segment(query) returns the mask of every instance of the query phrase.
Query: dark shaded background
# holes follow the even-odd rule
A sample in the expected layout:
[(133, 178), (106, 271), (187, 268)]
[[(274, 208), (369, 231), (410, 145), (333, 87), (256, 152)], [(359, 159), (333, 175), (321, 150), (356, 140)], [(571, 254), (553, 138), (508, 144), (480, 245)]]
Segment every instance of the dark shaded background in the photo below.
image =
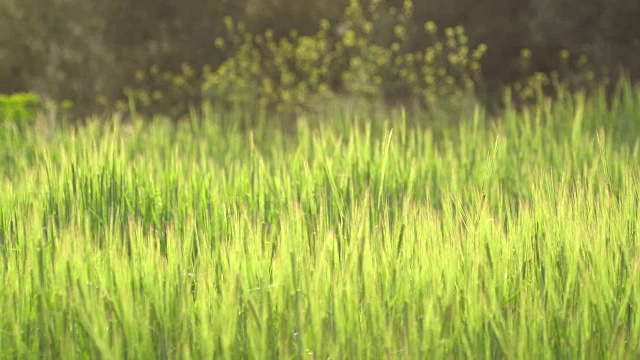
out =
[[(148, 69), (155, 64), (164, 71), (178, 71), (185, 61), (198, 70), (206, 63), (216, 67), (226, 56), (214, 47), (214, 39), (224, 33), (223, 19), (226, 14), (245, 21), (250, 31), (261, 32), (270, 27), (277, 36), (285, 35), (293, 27), (302, 34), (315, 32), (320, 18), (327, 18), (334, 24), (338, 23), (347, 0), (41, 0), (0, 0), (0, 93), (31, 91), (55, 100), (72, 99), (78, 108), (90, 109), (100, 95), (111, 101), (123, 97), (123, 89), (134, 81), (133, 75), (137, 69)], [(558, 66), (558, 52), (565, 47), (573, 54), (588, 55), (592, 67), (613, 73), (623, 68), (636, 78), (640, 69), (640, 0), (415, 0), (414, 20), (419, 26), (428, 20), (434, 20), (441, 26), (464, 25), (472, 45), (483, 41), (489, 45), (483, 69), (488, 92), (495, 91), (519, 76), (519, 51), (526, 47), (533, 51), (532, 70), (550, 71)], [(402, 6), (402, 0), (382, 0), (389, 6)], [(415, 39), (417, 47), (422, 39)]]

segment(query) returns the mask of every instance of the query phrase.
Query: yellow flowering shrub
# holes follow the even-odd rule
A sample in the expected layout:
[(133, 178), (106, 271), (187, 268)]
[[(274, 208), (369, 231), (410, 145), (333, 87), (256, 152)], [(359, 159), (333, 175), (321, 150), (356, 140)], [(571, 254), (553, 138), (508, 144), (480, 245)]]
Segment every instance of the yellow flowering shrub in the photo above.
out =
[[(212, 44), (227, 55), (219, 66), (206, 66), (199, 72), (185, 64), (179, 74), (164, 72), (157, 67), (134, 73), (134, 79), (142, 85), (125, 90), (130, 102), (121, 104), (125, 108), (133, 103), (140, 108), (161, 109), (181, 98), (209, 103), (220, 110), (237, 109), (297, 113), (321, 108), (330, 102), (335, 104), (348, 99), (350, 104), (416, 106), (447, 114), (469, 105), (474, 106), (485, 89), (482, 79), (482, 61), (489, 47), (483, 43), (472, 45), (463, 26), (441, 28), (432, 20), (417, 28), (413, 19), (413, 0), (404, 0), (400, 8), (389, 7), (381, 0), (350, 0), (340, 21), (333, 23), (325, 19), (319, 20), (316, 33), (301, 34), (292, 29), (287, 36), (276, 38), (272, 29), (255, 34), (248, 31), (245, 24), (228, 16), (223, 21), (227, 33), (212, 39)], [(536, 72), (530, 66), (534, 54), (528, 48), (521, 51), (521, 79), (508, 86), (516, 102), (527, 102), (545, 93), (574, 82), (595, 79), (585, 57), (576, 57), (565, 50), (558, 54), (560, 70), (548, 73)]]
[[(406, 0), (400, 9), (385, 7), (380, 0), (351, 0), (340, 24), (332, 24), (327, 20), (321, 20), (315, 34), (301, 36), (293, 31), (283, 39), (275, 39), (270, 29), (257, 36), (246, 32), (230, 18), (225, 19), (228, 34), (215, 40), (215, 45), (230, 52), (228, 59), (217, 69), (204, 69), (202, 89), (203, 98), (221, 107), (259, 106), (280, 111), (301, 111), (332, 96), (349, 97), (376, 104), (381, 101), (412, 102), (427, 106), (443, 99), (455, 99), (474, 92), (480, 78), (481, 60), (488, 47), (482, 44), (470, 49), (465, 31), (461, 26), (440, 31), (434, 22), (427, 22), (422, 29), (415, 29), (411, 24), (413, 1)], [(425, 39), (423, 50), (410, 49), (411, 40), (417, 36)], [(379, 21), (383, 17), (394, 21)], [(381, 36), (387, 32), (392, 36)]]
[(516, 81), (508, 87), (508, 94), (514, 98), (510, 99), (520, 104), (525, 104), (532, 103), (546, 96), (561, 96), (580, 89), (585, 90), (597, 87), (593, 85), (606, 84), (608, 81), (606, 74), (598, 74), (592, 69), (586, 56), (582, 55), (578, 56), (574, 59), (569, 51), (565, 49), (559, 50), (558, 57), (559, 68), (547, 73), (536, 71), (531, 71), (531, 63), (532, 59), (535, 55), (531, 49), (523, 48), (520, 52), (520, 64), (521, 72), (520, 79)]

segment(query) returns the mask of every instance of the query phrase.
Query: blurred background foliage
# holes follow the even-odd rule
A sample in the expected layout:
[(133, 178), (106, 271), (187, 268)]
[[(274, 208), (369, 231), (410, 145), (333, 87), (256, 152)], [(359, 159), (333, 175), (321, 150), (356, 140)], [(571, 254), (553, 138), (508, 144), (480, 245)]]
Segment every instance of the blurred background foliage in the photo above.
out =
[(222, 108), (255, 104), (264, 109), (295, 112), (310, 109), (331, 99), (423, 106), (448, 111), (447, 105), (470, 99), (490, 104), (500, 102), (504, 87), (509, 85), (523, 102), (542, 86), (552, 87), (561, 83), (578, 86), (616, 75), (622, 69), (634, 79), (640, 70), (640, 3), (636, 0), (449, 0), (418, 1), (402, 0), (133, 0), (0, 0), (0, 93), (33, 92), (53, 102), (72, 101), (74, 111), (84, 114), (131, 108), (133, 102), (138, 111), (179, 117), (189, 112), (189, 104), (197, 106), (206, 100)]

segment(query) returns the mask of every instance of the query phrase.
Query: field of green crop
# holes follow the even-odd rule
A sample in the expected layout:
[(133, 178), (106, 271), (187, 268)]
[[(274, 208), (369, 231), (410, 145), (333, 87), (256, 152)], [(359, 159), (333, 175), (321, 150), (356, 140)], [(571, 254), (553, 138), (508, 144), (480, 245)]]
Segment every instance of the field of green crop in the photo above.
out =
[(479, 107), (473, 116), (445, 125), (418, 114), (365, 115), (343, 111), (325, 119), (306, 118), (287, 131), (267, 119), (251, 131), (232, 126), (240, 115), (205, 112), (202, 119), (176, 125), (161, 119), (151, 122), (89, 122), (87, 126), (16, 132), (0, 168), (0, 358), (193, 359), (452, 359), (464, 358), (547, 359), (632, 359), (640, 357), (640, 91), (623, 84), (610, 105), (602, 94), (566, 96), (554, 103), (543, 101), (519, 112), (508, 107), (500, 116), (488, 118)]

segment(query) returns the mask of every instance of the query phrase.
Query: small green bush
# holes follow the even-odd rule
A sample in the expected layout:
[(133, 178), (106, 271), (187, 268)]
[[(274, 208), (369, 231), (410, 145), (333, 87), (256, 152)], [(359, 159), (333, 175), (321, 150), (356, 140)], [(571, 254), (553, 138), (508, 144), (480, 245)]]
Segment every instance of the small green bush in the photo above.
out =
[(33, 127), (36, 121), (37, 113), (42, 105), (40, 98), (36, 95), (32, 93), (17, 93), (9, 95), (4, 95), (0, 94), (0, 162), (4, 164), (2, 173), (0, 173), (0, 179), (5, 175), (19, 167), (19, 160), (27, 147), (25, 137)]
[(22, 126), (26, 124), (32, 124), (35, 120), (36, 115), (38, 108), (41, 104), (40, 98), (36, 95), (32, 93), (14, 93), (16, 94), (4, 95), (0, 94), (0, 124), (13, 124), (18, 126)]

